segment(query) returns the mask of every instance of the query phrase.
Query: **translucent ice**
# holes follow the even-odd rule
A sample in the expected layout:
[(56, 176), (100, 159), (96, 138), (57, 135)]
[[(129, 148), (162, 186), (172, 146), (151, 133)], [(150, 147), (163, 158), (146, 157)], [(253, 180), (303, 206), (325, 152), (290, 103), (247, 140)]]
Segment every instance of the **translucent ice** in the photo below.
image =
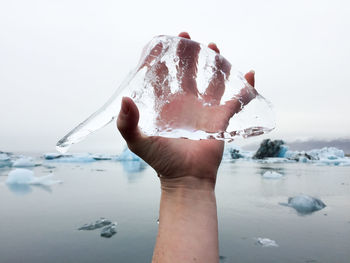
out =
[(8, 177), (6, 181), (6, 184), (11, 185), (17, 184), (18, 185), (22, 184), (41, 185), (47, 186), (59, 183), (61, 183), (61, 181), (53, 179), (53, 174), (45, 175), (47, 176), (36, 177), (34, 176), (34, 172), (30, 170), (21, 168), (16, 169), (9, 172)]
[(111, 224), (112, 222), (109, 220), (104, 218), (100, 218), (100, 219), (92, 223), (86, 224), (79, 228), (77, 229), (80, 230), (94, 230)]
[(150, 41), (143, 51), (139, 64), (126, 78), (113, 95), (102, 107), (60, 140), (57, 144), (57, 149), (62, 152), (66, 151), (69, 146), (82, 140), (88, 135), (106, 125), (115, 119), (119, 112), (122, 96), (131, 96), (139, 109), (140, 114), (139, 125), (143, 132), (148, 135), (156, 135), (168, 137), (181, 137), (193, 139), (200, 139), (213, 138), (230, 140), (236, 136), (246, 137), (259, 135), (271, 131), (274, 127), (274, 117), (269, 102), (263, 97), (250, 85), (239, 71), (235, 70), (225, 58), (203, 45), (188, 39), (169, 36), (157, 36)]
[(99, 234), (103, 237), (109, 238), (113, 236), (113, 235), (117, 233), (116, 228), (117, 223), (113, 223), (111, 224), (110, 224), (105, 227), (101, 230), (101, 234)]
[(277, 242), (268, 238), (263, 238), (259, 237), (257, 238), (256, 239), (256, 243), (261, 246), (264, 247), (278, 247), (278, 244), (276, 243)]
[(292, 197), (288, 198), (288, 203), (279, 203), (282, 205), (293, 207), (298, 213), (303, 214), (308, 214), (322, 209), (326, 207), (326, 206), (320, 199), (316, 198), (306, 195), (298, 195), (300, 196)]

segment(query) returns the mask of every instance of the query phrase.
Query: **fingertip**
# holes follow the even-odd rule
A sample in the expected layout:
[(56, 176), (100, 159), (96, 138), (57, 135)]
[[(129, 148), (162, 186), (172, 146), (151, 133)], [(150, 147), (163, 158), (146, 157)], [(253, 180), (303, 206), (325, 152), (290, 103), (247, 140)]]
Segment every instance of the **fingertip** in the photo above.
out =
[(216, 52), (220, 54), (220, 51), (215, 43), (212, 42), (208, 44), (208, 47)]
[(253, 87), (254, 87), (255, 83), (255, 72), (256, 71), (253, 70), (249, 71), (249, 72), (244, 75), (246, 76), (244, 76), (248, 83)]
[(190, 39), (192, 38), (190, 37), (189, 33), (184, 31), (185, 32), (181, 32), (178, 36), (183, 38)]

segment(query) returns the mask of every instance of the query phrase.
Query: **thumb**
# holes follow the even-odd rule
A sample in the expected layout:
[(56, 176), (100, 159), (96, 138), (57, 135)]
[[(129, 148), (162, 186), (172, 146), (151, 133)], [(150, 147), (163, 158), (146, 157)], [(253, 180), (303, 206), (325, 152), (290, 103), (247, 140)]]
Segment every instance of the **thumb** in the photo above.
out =
[(119, 130), (121, 134), (128, 144), (132, 144), (136, 141), (141, 138), (141, 134), (139, 128), (138, 129), (139, 115), (139, 111), (136, 105), (131, 98), (127, 97), (123, 97), (122, 100), (120, 113), (119, 113), (117, 121), (117, 127)]

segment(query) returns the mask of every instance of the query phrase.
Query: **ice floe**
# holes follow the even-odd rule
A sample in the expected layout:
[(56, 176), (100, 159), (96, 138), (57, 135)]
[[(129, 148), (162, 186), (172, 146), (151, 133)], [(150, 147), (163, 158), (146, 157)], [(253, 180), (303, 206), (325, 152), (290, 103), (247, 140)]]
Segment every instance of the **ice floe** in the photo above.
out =
[(34, 158), (28, 157), (20, 157), (20, 158), (14, 161), (12, 165), (14, 167), (35, 167), (36, 165), (36, 164), (33, 159)]
[(88, 153), (65, 154), (64, 154), (58, 154), (48, 153), (43, 155), (46, 161), (54, 162), (67, 163), (85, 163), (92, 162), (96, 161), (96, 160), (92, 154)]
[(284, 175), (274, 171), (266, 171), (262, 176), (263, 178), (268, 179), (279, 179), (283, 177)]
[(276, 247), (280, 246), (276, 243), (277, 242), (268, 238), (264, 238), (258, 237), (259, 238), (255, 238), (256, 242), (256, 244), (257, 244), (263, 247)]
[(94, 222), (86, 224), (79, 228), (77, 229), (80, 230), (93, 230), (97, 229), (102, 228), (101, 233), (100, 231), (100, 236), (103, 237), (109, 238), (113, 236), (113, 235), (117, 233), (116, 229), (117, 223), (118, 222), (111, 222), (111, 221), (107, 219), (102, 217)]
[(322, 209), (326, 207), (325, 203), (320, 200), (320, 199), (306, 195), (301, 195), (297, 196), (288, 198), (288, 203), (280, 203), (280, 205), (288, 206), (294, 208), (298, 213), (303, 214), (308, 214)]
[(102, 238), (103, 237), (109, 238), (111, 237), (115, 234), (117, 233), (116, 228), (117, 223), (113, 223), (108, 225), (102, 229), (100, 234)]
[(100, 219), (95, 221), (95, 222), (85, 224), (81, 227), (77, 229), (79, 230), (94, 230), (103, 227), (112, 223), (111, 221), (105, 218), (100, 218)]
[(28, 169), (21, 168), (17, 168), (17, 169), (10, 171), (7, 178), (6, 183), (6, 184), (11, 185), (19, 184), (30, 185), (40, 185), (49, 186), (55, 184), (63, 182), (52, 178), (55, 175), (51, 174), (39, 177), (34, 176), (34, 172)]
[[(321, 149), (315, 149), (308, 151), (292, 151), (288, 149), (288, 146), (282, 144), (282, 145), (275, 141), (269, 141), (270, 143), (267, 142), (260, 147), (258, 151), (260, 150), (259, 156), (275, 155), (275, 157), (256, 158), (257, 154), (252, 151), (245, 151), (235, 146), (226, 146), (224, 151), (223, 158), (224, 161), (237, 160), (250, 161), (260, 163), (272, 164), (275, 163), (293, 163), (297, 162), (302, 163), (309, 163), (317, 165), (342, 166), (350, 166), (350, 158), (346, 157), (343, 150), (333, 147), (325, 147)], [(272, 144), (271, 149), (264, 149), (269, 147), (270, 144)]]

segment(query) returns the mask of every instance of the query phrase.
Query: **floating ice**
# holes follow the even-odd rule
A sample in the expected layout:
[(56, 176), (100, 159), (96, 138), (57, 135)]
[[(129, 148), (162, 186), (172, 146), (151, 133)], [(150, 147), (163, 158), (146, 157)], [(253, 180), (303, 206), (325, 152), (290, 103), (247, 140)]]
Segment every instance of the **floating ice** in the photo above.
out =
[(148, 135), (158, 135), (166, 137), (182, 137), (194, 139), (205, 139), (209, 137), (219, 139), (231, 139), (236, 136), (246, 137), (259, 135), (271, 131), (274, 127), (274, 118), (270, 103), (248, 84), (244, 77), (239, 71), (232, 69), (231, 64), (223, 57), (207, 47), (191, 40), (179, 37), (163, 36), (157, 36), (150, 41), (143, 51), (139, 64), (127, 77), (114, 94), (100, 109), (62, 138), (57, 144), (57, 149), (62, 152), (66, 151), (69, 146), (82, 140), (91, 133), (103, 127), (115, 119), (119, 111), (122, 97), (127, 96), (132, 97), (139, 109), (140, 114), (139, 125), (143, 132)]
[(281, 157), (281, 149), (283, 152), (285, 148), (281, 148), (284, 143), (282, 140), (277, 140), (271, 141), (270, 139), (267, 139), (263, 140), (259, 148), (255, 154), (253, 158), (258, 159), (263, 159), (269, 157)]
[(314, 163), (318, 165), (325, 165), (342, 166), (346, 166), (350, 165), (350, 158), (347, 158), (342, 150), (338, 149), (334, 147), (325, 147), (321, 149), (314, 149), (306, 152), (304, 151), (300, 152), (296, 151), (286, 151), (284, 155), (284, 157), (285, 157), (291, 160), (307, 163), (308, 162)]
[(257, 238), (256, 239), (256, 244), (257, 244), (263, 247), (276, 247), (280, 246), (276, 243), (277, 242), (268, 238), (263, 238), (259, 237)]
[(12, 165), (10, 157), (10, 155), (6, 153), (0, 152), (0, 168), (10, 166)]
[(320, 199), (316, 198), (306, 195), (298, 195), (300, 196), (292, 197), (288, 198), (288, 203), (279, 203), (282, 205), (292, 207), (299, 213), (302, 214), (308, 214), (322, 209), (326, 207), (326, 206)]
[[(86, 153), (79, 153), (75, 154), (64, 154), (59, 157), (54, 158), (53, 159), (54, 155), (48, 154), (44, 155), (44, 156), (46, 160), (50, 162), (71, 163), (83, 163), (92, 162), (96, 161), (96, 160), (92, 154)], [(48, 156), (48, 158), (45, 157), (46, 156)]]
[(117, 157), (114, 156), (105, 154), (95, 154), (91, 157), (94, 159), (98, 161), (107, 160), (111, 160)]
[(47, 153), (43, 155), (44, 159), (49, 160), (57, 159), (65, 156), (65, 155), (57, 153)]
[(16, 169), (9, 172), (8, 177), (6, 181), (6, 184), (10, 185), (19, 184), (41, 185), (48, 186), (59, 183), (61, 183), (61, 181), (52, 179), (53, 175), (54, 174), (45, 175), (47, 176), (36, 177), (34, 176), (34, 172), (30, 170), (21, 168)]
[(94, 230), (105, 226), (108, 225), (109, 225), (113, 223), (109, 220), (104, 218), (100, 218), (100, 219), (92, 223), (86, 224), (85, 224), (81, 227), (77, 229), (79, 230)]
[(116, 228), (117, 223), (113, 223), (108, 225), (102, 229), (100, 235), (103, 237), (109, 238), (113, 236), (113, 235), (117, 233)]
[(121, 155), (120, 154), (117, 158), (118, 161), (142, 161), (142, 159), (138, 156), (132, 152), (127, 148), (125, 148)]
[(15, 167), (35, 167), (36, 165), (34, 161), (31, 157), (22, 157), (18, 159), (13, 162), (12, 166)]
[(277, 173), (279, 172), (271, 171), (266, 171), (262, 176), (263, 178), (268, 179), (279, 179), (283, 177), (283, 174)]

